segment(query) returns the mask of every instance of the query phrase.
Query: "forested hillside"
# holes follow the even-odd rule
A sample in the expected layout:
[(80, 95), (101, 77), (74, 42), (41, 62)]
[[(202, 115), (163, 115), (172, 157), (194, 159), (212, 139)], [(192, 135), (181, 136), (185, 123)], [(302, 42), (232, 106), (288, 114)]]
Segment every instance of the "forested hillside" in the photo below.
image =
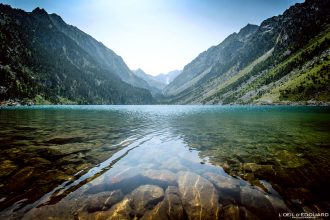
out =
[[(131, 85), (123, 81), (118, 75), (120, 73), (117, 60), (122, 61), (121, 65), (126, 66), (120, 58), (109, 50), (105, 51), (114, 57), (104, 55), (104, 60), (116, 59), (112, 62), (117, 64), (113, 64), (115, 68), (111, 68), (110, 64), (106, 67), (105, 61), (100, 59), (100, 56), (95, 56), (86, 49), (86, 45), (97, 42), (88, 38), (89, 36), (70, 26), (68, 29), (76, 30), (77, 38), (71, 37), (61, 29), (55, 20), (59, 21), (60, 17), (53, 15), (49, 15), (45, 10), (37, 8), (31, 13), (0, 4), (0, 45), (1, 49), (0, 58), (0, 101), (15, 100), (22, 103), (40, 104), (43, 103), (54, 103), (103, 104), (141, 104), (152, 103), (153, 99), (150, 92), (146, 89), (138, 88)], [(61, 25), (65, 27), (64, 21)], [(89, 42), (82, 42), (87, 39)]]

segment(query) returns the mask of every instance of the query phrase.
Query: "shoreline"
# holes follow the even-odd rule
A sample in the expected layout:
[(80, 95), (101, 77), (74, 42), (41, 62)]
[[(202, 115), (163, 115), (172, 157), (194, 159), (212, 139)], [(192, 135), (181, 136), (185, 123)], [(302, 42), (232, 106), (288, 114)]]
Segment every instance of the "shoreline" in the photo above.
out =
[(216, 105), (225, 106), (330, 106), (330, 102), (315, 101), (311, 100), (307, 101), (291, 102), (292, 101), (272, 102), (266, 102), (248, 103), (244, 104), (240, 103), (218, 104), (220, 103), (212, 104), (208, 103), (208, 104), (195, 103), (191, 104), (164, 104), (160, 103), (150, 104), (85, 104), (63, 103), (56, 104), (52, 103), (42, 103), (38, 104), (31, 102), (23, 102), (19, 100), (8, 100), (4, 101), (0, 101), (0, 107), (10, 107), (27, 106), (31, 106), (52, 105), (174, 105), (172, 106), (181, 105), (203, 105), (218, 106)]

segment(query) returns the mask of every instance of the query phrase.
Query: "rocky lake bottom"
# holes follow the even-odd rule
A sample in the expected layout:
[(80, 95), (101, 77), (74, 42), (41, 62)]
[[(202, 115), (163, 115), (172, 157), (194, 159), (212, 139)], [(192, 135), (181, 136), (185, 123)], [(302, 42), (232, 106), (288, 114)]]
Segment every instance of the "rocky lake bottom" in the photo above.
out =
[(330, 209), (330, 161), (330, 107), (276, 106), (32, 106), (30, 107), (8, 107), (0, 109), (0, 219), (201, 219), (278, 219), (284, 213), (327, 213)]

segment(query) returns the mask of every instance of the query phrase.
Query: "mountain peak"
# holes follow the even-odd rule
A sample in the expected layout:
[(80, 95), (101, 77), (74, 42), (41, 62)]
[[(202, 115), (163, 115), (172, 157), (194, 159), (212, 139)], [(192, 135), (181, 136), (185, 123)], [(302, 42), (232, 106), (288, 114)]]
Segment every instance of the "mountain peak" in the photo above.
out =
[(48, 14), (45, 9), (37, 7), (38, 8), (36, 8), (31, 12), (34, 14), (38, 14), (42, 15), (46, 14), (47, 15)]
[(259, 27), (260, 26), (256, 25), (248, 23), (248, 24), (239, 31), (238, 35), (243, 36), (248, 36), (256, 32)]

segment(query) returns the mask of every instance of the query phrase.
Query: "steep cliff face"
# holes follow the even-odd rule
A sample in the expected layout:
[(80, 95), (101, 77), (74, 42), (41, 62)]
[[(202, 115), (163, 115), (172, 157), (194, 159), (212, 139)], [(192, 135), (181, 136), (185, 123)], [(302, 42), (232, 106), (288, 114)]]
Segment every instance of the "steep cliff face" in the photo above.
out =
[(175, 78), (181, 74), (182, 70), (174, 70), (172, 71), (171, 71), (167, 73), (162, 73), (152, 77), (155, 79), (155, 80), (160, 82), (166, 85), (167, 85), (172, 82)]
[(138, 69), (134, 71), (131, 71), (138, 77), (142, 79), (147, 82), (149, 86), (148, 88), (156, 98), (156, 96), (158, 97), (163, 95), (163, 89), (178, 76), (181, 72), (180, 70), (174, 70), (169, 72), (165, 74), (164, 73), (156, 75), (157, 76), (150, 75), (146, 73), (141, 69)]
[[(0, 45), (1, 49), (0, 58), (0, 100), (16, 99), (21, 101), (34, 102), (66, 103), (111, 104), (129, 104), (152, 103), (152, 96), (148, 90), (137, 88), (124, 82), (119, 76), (122, 74), (121, 70), (127, 68), (121, 58), (86, 34), (71, 26), (66, 25), (59, 16), (47, 14), (45, 10), (38, 8), (29, 13), (0, 4)], [(90, 54), (94, 49), (97, 55)]]
[(244, 43), (250, 38), (253, 33), (257, 30), (258, 26), (254, 25), (248, 25), (239, 32), (240, 33), (235, 33), (227, 37), (222, 43), (217, 46), (213, 46), (206, 51), (202, 53), (196, 58), (192, 62), (185, 66), (181, 74), (171, 83), (166, 87), (165, 92), (168, 95), (176, 95), (188, 88), (195, 85), (201, 78), (210, 73), (211, 69), (217, 65), (226, 65), (227, 63), (231, 63), (235, 59), (238, 52), (240, 50), (244, 47)]
[(116, 54), (110, 49), (105, 46), (100, 42), (99, 42), (87, 34), (75, 27), (67, 24), (63, 21), (61, 17), (55, 14), (48, 15), (51, 20), (58, 30), (59, 30), (75, 42), (84, 50), (94, 58), (96, 62), (100, 63), (103, 67), (110, 70), (114, 73), (123, 81), (136, 87), (149, 89), (150, 88), (147, 82), (133, 74), (132, 72), (125, 63), (121, 57)]
[(134, 71), (131, 71), (138, 77), (148, 83), (149, 89), (152, 93), (155, 96), (162, 94), (162, 91), (166, 84), (156, 80), (153, 76), (149, 75), (146, 73), (141, 69), (138, 69)]
[[(222, 43), (207, 50), (185, 67), (181, 75), (165, 88), (165, 92), (170, 96), (165, 102), (180, 103), (249, 103), (295, 101), (330, 101), (326, 98), (329, 88), (325, 86), (328, 82), (327, 73), (329, 53), (329, 45), (328, 41), (330, 19), (329, 12), (330, 1), (314, 0), (308, 0), (304, 3), (292, 6), (281, 15), (270, 18), (262, 22), (260, 26), (248, 25), (242, 29), (226, 38)], [(314, 84), (305, 79), (314, 77), (319, 79), (318, 87), (320, 96), (307, 95), (317, 89), (310, 89), (308, 85)], [(305, 91), (306, 95), (293, 100), (292, 96), (284, 94), (284, 90), (290, 93), (294, 91)], [(287, 82), (294, 81), (299, 75), (304, 75), (298, 85)], [(282, 88), (284, 82), (286, 86)], [(297, 86), (301, 89), (295, 88)]]

